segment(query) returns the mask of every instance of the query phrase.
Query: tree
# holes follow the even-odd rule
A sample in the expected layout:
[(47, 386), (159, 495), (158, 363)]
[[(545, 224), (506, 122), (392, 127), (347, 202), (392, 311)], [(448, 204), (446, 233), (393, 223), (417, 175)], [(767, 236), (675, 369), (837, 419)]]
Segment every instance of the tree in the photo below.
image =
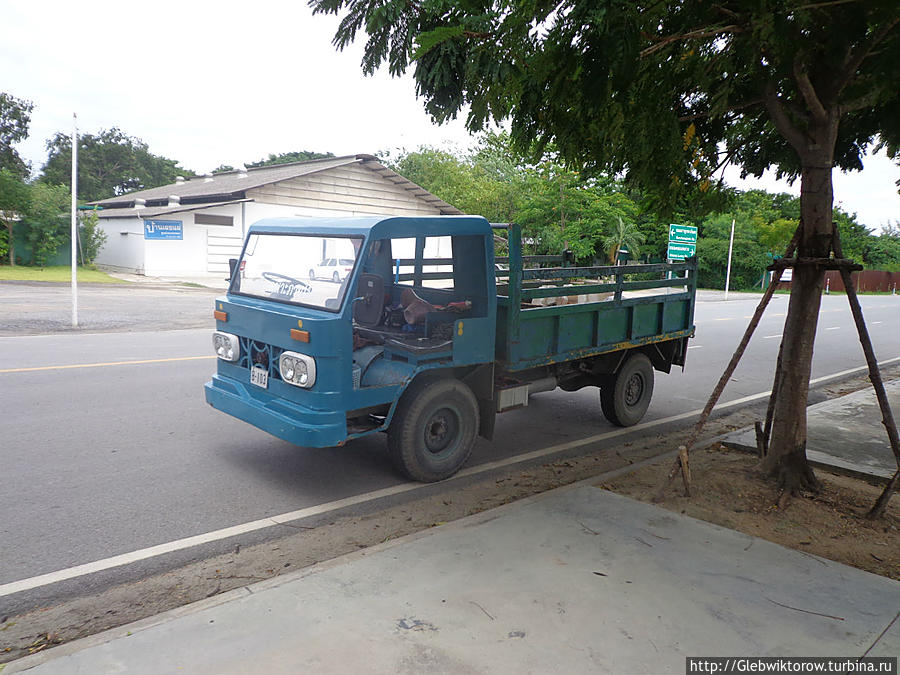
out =
[[(180, 167), (177, 161), (152, 154), (145, 143), (137, 138), (128, 136), (116, 127), (93, 134), (79, 135), (78, 160), (78, 197), (86, 201), (94, 201), (120, 195), (137, 190), (155, 187), (174, 182), (177, 176), (188, 176), (192, 173)], [(58, 133), (47, 142), (48, 159), (43, 167), (40, 182), (56, 185), (71, 186), (71, 136)]]
[(0, 241), (0, 257), (8, 256), (9, 265), (15, 265), (14, 234), (14, 226), (31, 207), (31, 188), (17, 176), (4, 167), (0, 171), (0, 219), (6, 228)]
[[(437, 0), (310, 0), (314, 12), (344, 14), (333, 43), (340, 49), (350, 44), (361, 29), (368, 33), (361, 66), (370, 74), (386, 61), (391, 74), (400, 74), (413, 65), (417, 91), (429, 113), (439, 122), (455, 117), (466, 106), (469, 130), (478, 130), (491, 120), (511, 119), (511, 134), (519, 147), (539, 152), (553, 142), (564, 159), (577, 167), (622, 174), (647, 191), (666, 196), (671, 205), (687, 190), (711, 191), (716, 170), (727, 161), (739, 164), (745, 174), (759, 175), (772, 165), (779, 175), (801, 179), (801, 232), (797, 256), (806, 259), (828, 257), (833, 243), (832, 169), (860, 169), (862, 152), (879, 136), (891, 154), (900, 150), (900, 31), (896, 0), (822, 0), (703, 1), (564, 0), (534, 3), (511, 0), (455, 4)], [(761, 466), (789, 491), (819, 487), (806, 458), (806, 408), (813, 347), (824, 275), (813, 265), (796, 268), (785, 326), (783, 361), (790, 364), (780, 382), (769, 452)]]
[(872, 237), (867, 250), (867, 262), (871, 268), (895, 272), (900, 272), (900, 224), (887, 224), (878, 237)]
[(41, 267), (45, 267), (69, 236), (70, 212), (71, 201), (69, 189), (63, 186), (37, 183), (31, 186), (31, 204), (23, 220), (25, 238), (31, 248), (33, 263)]
[(29, 101), (18, 99), (4, 92), (0, 92), (0, 170), (4, 169), (13, 175), (21, 179), (27, 178), (30, 172), (28, 165), (21, 159), (17, 152), (12, 146), (28, 137), (28, 129), (33, 104)]
[(319, 153), (305, 150), (301, 151), (273, 154), (269, 154), (268, 157), (246, 165), (247, 168), (253, 168), (287, 163), (308, 161), (318, 159), (322, 159), (334, 157), (333, 153)]
[(88, 265), (92, 264), (107, 241), (108, 237), (107, 233), (99, 227), (99, 218), (95, 210), (79, 211), (79, 241), (83, 263)]
[(604, 246), (609, 252), (610, 261), (617, 263), (619, 254), (623, 249), (633, 256), (639, 255), (640, 249), (645, 240), (644, 236), (633, 223), (627, 223), (619, 217), (615, 228), (611, 234), (604, 239)]
[(502, 136), (487, 134), (481, 138), (477, 148), (470, 153), (456, 154), (448, 150), (424, 146), (413, 152), (404, 151), (395, 157), (388, 154), (381, 159), (395, 171), (466, 213), (482, 215), (491, 222), (509, 222), (514, 218), (528, 192), (525, 186), (527, 177), (510, 151)]

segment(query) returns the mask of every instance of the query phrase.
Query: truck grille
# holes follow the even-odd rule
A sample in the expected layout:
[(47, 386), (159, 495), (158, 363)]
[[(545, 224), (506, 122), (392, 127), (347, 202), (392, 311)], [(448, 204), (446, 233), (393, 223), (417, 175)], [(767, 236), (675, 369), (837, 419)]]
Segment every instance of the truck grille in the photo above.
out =
[(281, 380), (278, 365), (279, 358), (284, 349), (275, 346), (238, 335), (242, 352), (237, 365), (248, 370), (254, 365), (267, 370), (270, 378)]

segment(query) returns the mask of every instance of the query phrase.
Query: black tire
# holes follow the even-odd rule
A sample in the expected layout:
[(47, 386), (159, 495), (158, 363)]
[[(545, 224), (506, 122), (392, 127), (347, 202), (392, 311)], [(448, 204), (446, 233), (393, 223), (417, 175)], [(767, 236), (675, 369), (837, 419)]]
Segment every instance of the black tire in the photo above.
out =
[(309, 279), (311, 280), (315, 280), (315, 271), (312, 269), (310, 269), (309, 272)]
[(334, 272), (332, 277), (332, 281), (336, 283), (340, 282), (340, 278), (338, 273), (336, 272)]
[(388, 431), (388, 449), (392, 460), (398, 470), (410, 479), (425, 482), (440, 481), (453, 475), (463, 466), (470, 456), (479, 429), (479, 410), (476, 398), (467, 385), (455, 379), (428, 379), (414, 382), (401, 398)]
[(600, 392), (601, 408), (606, 419), (617, 426), (627, 427), (637, 424), (643, 417), (649, 407), (654, 385), (654, 371), (649, 358), (643, 354), (637, 353), (628, 358), (609, 383), (601, 387)]

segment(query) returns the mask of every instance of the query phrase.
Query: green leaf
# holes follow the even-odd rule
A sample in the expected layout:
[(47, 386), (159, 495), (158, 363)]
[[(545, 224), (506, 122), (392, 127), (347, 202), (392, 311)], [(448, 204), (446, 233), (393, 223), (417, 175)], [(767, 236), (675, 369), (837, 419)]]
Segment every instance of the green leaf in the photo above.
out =
[(438, 45), (445, 42), (462, 36), (465, 29), (461, 26), (442, 26), (430, 31), (422, 33), (417, 36), (415, 41), (416, 47), (414, 52), (412, 53), (411, 60), (416, 61), (423, 55)]

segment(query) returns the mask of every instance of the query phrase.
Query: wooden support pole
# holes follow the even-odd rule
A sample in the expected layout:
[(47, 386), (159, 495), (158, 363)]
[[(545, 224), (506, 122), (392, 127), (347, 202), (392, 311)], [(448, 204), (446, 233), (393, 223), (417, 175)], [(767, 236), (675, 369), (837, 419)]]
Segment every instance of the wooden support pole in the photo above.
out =
[[(880, 371), (855, 288), (854, 288), (848, 267), (842, 267), (840, 271), (867, 364), (870, 378), (882, 413), (882, 422), (886, 429), (892, 451), (900, 468), (900, 440)], [(893, 491), (896, 487), (898, 474), (895, 474), (866, 517), (874, 519), (882, 515)], [(834, 230), (834, 247), (836, 256), (842, 257), (842, 248), (837, 228)]]
[(765, 425), (762, 434), (762, 457), (768, 455), (768, 449), (774, 415), (774, 410), (781, 385), (783, 362), (784, 336), (780, 342), (772, 388), (766, 414)]

